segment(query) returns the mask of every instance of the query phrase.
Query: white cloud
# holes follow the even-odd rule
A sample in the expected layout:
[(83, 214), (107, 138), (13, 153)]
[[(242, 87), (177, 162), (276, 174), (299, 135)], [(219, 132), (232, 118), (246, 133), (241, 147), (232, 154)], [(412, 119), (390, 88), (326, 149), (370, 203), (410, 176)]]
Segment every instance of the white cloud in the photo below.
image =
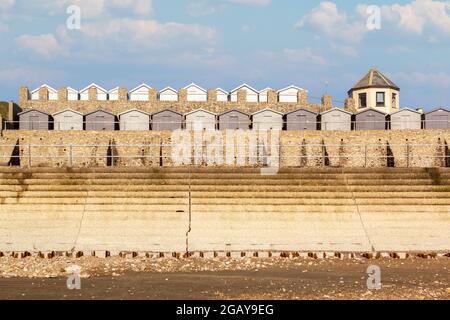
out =
[(29, 35), (23, 35), (17, 38), (16, 41), (17, 44), (22, 50), (29, 51), (47, 59), (63, 54), (65, 54), (65, 50), (63, 48), (58, 42), (53, 34), (44, 34), (35, 36)]
[(430, 87), (428, 86), (450, 89), (450, 74), (443, 72), (428, 73), (420, 72), (400, 72), (392, 75), (392, 78), (397, 79), (397, 81), (416, 87), (425, 87), (423, 86)]
[[(433, 34), (437, 32), (441, 34), (450, 35), (450, 1), (419, 0), (415, 0), (403, 5), (400, 4), (386, 5), (381, 6), (381, 17), (384, 26), (384, 22), (401, 30), (407, 32), (417, 35), (423, 35), (427, 32), (426, 36), (430, 42), (436, 41), (436, 35)], [(361, 16), (365, 16), (367, 5), (358, 5), (357, 10)]]
[(0, 82), (9, 86), (13, 87), (17, 87), (24, 84), (31, 85), (40, 85), (43, 83), (49, 83), (60, 82), (65, 76), (64, 72), (59, 71), (51, 70), (47, 68), (37, 68), (29, 66), (22, 65), (20, 66), (12, 66), (0, 69)]
[(382, 17), (385, 17), (388, 21), (396, 23), (398, 27), (406, 31), (412, 32), (416, 34), (423, 34), (425, 28), (430, 27), (446, 34), (450, 34), (450, 1), (419, 0), (415, 0), (408, 4), (403, 5), (397, 4), (382, 7)]
[(82, 18), (91, 19), (111, 15), (114, 10), (120, 10), (121, 14), (128, 13), (123, 11), (126, 10), (136, 15), (147, 15), (151, 13), (153, 9), (152, 4), (152, 0), (94, 0), (96, 1), (88, 0), (41, 0), (36, 4), (40, 8), (44, 8), (47, 13), (51, 15), (65, 13), (66, 8), (72, 5), (80, 6)]
[(322, 66), (327, 64), (327, 62), (321, 55), (310, 48), (295, 49), (291, 49), (287, 48), (283, 50), (283, 57), (291, 62), (298, 63), (305, 63), (318, 65), (322, 65)]
[(5, 10), (13, 7), (15, 3), (15, 0), (0, 0), (0, 9)]
[(95, 23), (87, 23), (82, 26), (81, 33), (87, 37), (94, 38), (96, 44), (103, 42), (110, 44), (114, 43), (123, 45), (130, 49), (155, 48), (168, 47), (172, 45), (181, 46), (182, 43), (191, 46), (200, 43), (206, 44), (211, 42), (215, 39), (216, 31), (212, 28), (196, 24), (185, 24), (173, 22), (161, 23), (155, 20), (116, 19), (110, 21)]
[(309, 28), (316, 31), (320, 34), (325, 35), (331, 38), (337, 38), (340, 40), (348, 42), (357, 42), (361, 41), (369, 30), (366, 26), (365, 20), (360, 18), (356, 19), (352, 17), (348, 17), (346, 13), (339, 11), (335, 3), (327, 1), (320, 3), (318, 7), (314, 8), (310, 13), (306, 15), (297, 22), (295, 26), (298, 28)]

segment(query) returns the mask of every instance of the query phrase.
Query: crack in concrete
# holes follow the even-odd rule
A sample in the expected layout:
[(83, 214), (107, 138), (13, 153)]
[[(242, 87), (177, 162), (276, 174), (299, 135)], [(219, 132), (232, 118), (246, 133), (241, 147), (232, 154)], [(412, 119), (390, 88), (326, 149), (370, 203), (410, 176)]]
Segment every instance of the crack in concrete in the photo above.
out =
[(347, 177), (343, 169), (342, 169), (341, 173), (342, 173), (348, 191), (351, 193), (353, 202), (359, 217), (360, 221), (362, 227), (366, 237), (371, 247), (372, 252), (376, 252), (375, 248), (371, 240), (366, 227), (362, 218), (362, 215), (360, 211), (359, 206), (356, 200), (353, 190), (350, 189), (350, 186), (349, 186)]

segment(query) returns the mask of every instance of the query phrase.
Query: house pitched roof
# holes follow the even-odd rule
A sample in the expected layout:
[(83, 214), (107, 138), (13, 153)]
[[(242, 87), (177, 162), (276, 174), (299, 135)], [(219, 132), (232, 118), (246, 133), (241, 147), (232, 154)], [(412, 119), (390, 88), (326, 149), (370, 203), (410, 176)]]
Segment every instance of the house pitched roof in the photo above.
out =
[(280, 114), (278, 115), (282, 115), (284, 114), (280, 112), (269, 108), (265, 108), (265, 109), (260, 110), (252, 114), (251, 115), (253, 116), (263, 112), (269, 111), (273, 113)]
[(365, 109), (360, 111), (354, 114), (357, 115), (367, 112), (371, 111), (374, 112), (381, 114), (385, 116), (387, 114), (379, 110), (372, 108), (367, 108)]
[(432, 113), (433, 113), (440, 110), (445, 112), (450, 113), (450, 111), (442, 107), (438, 108), (437, 108), (433, 110), (426, 113), (424, 114), (426, 115)]
[(245, 87), (249, 89), (258, 95), (259, 91), (250, 86), (245, 83), (241, 85), (231, 91), (231, 93), (234, 93), (241, 89)]
[(162, 110), (160, 110), (156, 112), (152, 113), (152, 117), (153, 116), (160, 113), (168, 111), (169, 112), (171, 112), (177, 114), (181, 116), (183, 115), (182, 113), (172, 109), (168, 108)]
[(168, 91), (171, 91), (175, 93), (177, 93), (179, 92), (175, 89), (171, 87), (166, 87), (164, 88), (158, 92), (161, 93)]
[(206, 110), (202, 108), (198, 109), (192, 111), (185, 114), (185, 116), (199, 112), (205, 112), (210, 114), (216, 116), (217, 114), (208, 110)]
[(71, 112), (75, 113), (79, 115), (84, 115), (80, 112), (69, 108), (67, 108), (61, 111), (59, 111), (55, 113), (53, 113), (53, 116), (55, 116), (62, 113), (67, 112)]
[(249, 114), (242, 111), (238, 109), (230, 109), (232, 110), (228, 110), (219, 114), (219, 116), (221, 116), (231, 112), (237, 112), (247, 116), (249, 116)]
[(294, 110), (286, 113), (286, 115), (287, 115), (300, 111), (305, 111), (312, 114), (317, 115), (317, 113), (313, 111), (303, 108), (299, 108), (299, 109)]
[(134, 111), (150, 116), (150, 113), (144, 111), (136, 108), (132, 108), (132, 109), (127, 110), (118, 114), (120, 116)]
[(49, 114), (39, 110), (32, 108), (33, 109), (28, 109), (21, 112), (16, 115), (20, 115), (19, 116), (26, 113), (34, 111), (45, 115), (50, 116)]
[(94, 113), (98, 112), (102, 112), (115, 116), (117, 116), (111, 112), (101, 109), (96, 109), (98, 110), (95, 110), (85, 114), (85, 116), (87, 116)]
[(421, 113), (415, 110), (408, 108), (404, 108), (402, 109), (395, 112), (391, 113), (391, 115), (393, 115), (406, 111), (414, 112), (415, 113), (421, 115)]
[(284, 88), (277, 91), (277, 93), (280, 93), (290, 89), (295, 89), (299, 91), (308, 91), (304, 89), (294, 85), (290, 85), (290, 86)]
[(101, 91), (103, 91), (105, 93), (109, 92), (105, 89), (99, 86), (94, 83), (91, 83), (91, 84), (84, 88), (79, 91), (81, 93), (82, 93), (89, 90), (89, 88), (94, 87)]
[(132, 93), (143, 87), (147, 88), (148, 90), (153, 89), (150, 86), (144, 83), (141, 84), (129, 91), (129, 93)]
[(217, 88), (214, 90), (219, 91), (227, 95), (229, 94), (227, 91), (221, 88)]
[(33, 93), (37, 92), (42, 88), (47, 88), (49, 92), (50, 91), (56, 93), (57, 93), (57, 90), (50, 86), (46, 84), (44, 84), (40, 86), (32, 91), (30, 92)]
[(400, 88), (393, 82), (376, 69), (372, 67), (368, 73), (349, 90), (349, 94), (354, 90), (370, 88), (389, 88), (400, 91)]
[(201, 87), (194, 83), (192, 83), (190, 84), (183, 88), (183, 89), (187, 89), (191, 87), (194, 87), (200, 90), (205, 93), (207, 93), (207, 90)]

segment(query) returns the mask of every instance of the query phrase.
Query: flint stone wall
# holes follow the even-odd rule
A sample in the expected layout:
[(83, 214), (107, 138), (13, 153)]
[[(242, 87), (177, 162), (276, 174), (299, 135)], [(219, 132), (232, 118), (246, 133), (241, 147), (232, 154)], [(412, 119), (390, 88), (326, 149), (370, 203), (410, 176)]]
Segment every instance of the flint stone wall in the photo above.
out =
[[(353, 131), (349, 132), (321, 131), (280, 131), (280, 145), (272, 152), (270, 145), (266, 145), (264, 135), (252, 137), (243, 132), (236, 136), (236, 132), (228, 131), (205, 132), (198, 141), (194, 141), (194, 134), (190, 132), (191, 154), (196, 160), (195, 164), (201, 166), (251, 166), (268, 164), (268, 156), (280, 153), (281, 167), (315, 167), (322, 166), (345, 167), (384, 167), (388, 166), (403, 167), (441, 167), (450, 166), (450, 130), (416, 130), (386, 131)], [(103, 132), (70, 131), (66, 132), (52, 131), (11, 131), (2, 131), (0, 139), (0, 165), (8, 165), (15, 145), (20, 154), (20, 166), (29, 167), (31, 151), (31, 166), (52, 167), (92, 167), (112, 165), (117, 166), (174, 166), (172, 145), (173, 131), (154, 131), (132, 132), (119, 131)], [(220, 148), (213, 147), (220, 143), (227, 144), (234, 144), (234, 152), (227, 154), (226, 147)], [(244, 162), (238, 162), (238, 145), (244, 145), (245, 153)], [(248, 146), (256, 144), (265, 145), (255, 152)], [(218, 162), (221, 157), (210, 157), (217, 154), (222, 154), (223, 163)], [(271, 142), (271, 135), (269, 131), (267, 141)]]

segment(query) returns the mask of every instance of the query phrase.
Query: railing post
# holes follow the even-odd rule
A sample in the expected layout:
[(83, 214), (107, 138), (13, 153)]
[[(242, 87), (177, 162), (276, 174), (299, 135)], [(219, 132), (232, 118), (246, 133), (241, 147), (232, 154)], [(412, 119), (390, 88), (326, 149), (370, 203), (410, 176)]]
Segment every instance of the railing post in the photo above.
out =
[(71, 144), (69, 147), (69, 161), (70, 167), (73, 167), (73, 148)]
[(322, 167), (325, 167), (325, 145), (323, 144), (321, 144), (322, 158)]
[(28, 148), (28, 164), (30, 168), (32, 164), (31, 159), (31, 146), (29, 143)]
[(366, 169), (367, 165), (367, 145), (364, 145), (364, 166)]
[(407, 166), (409, 169), (410, 163), (410, 155), (409, 144), (407, 144), (406, 147)]

